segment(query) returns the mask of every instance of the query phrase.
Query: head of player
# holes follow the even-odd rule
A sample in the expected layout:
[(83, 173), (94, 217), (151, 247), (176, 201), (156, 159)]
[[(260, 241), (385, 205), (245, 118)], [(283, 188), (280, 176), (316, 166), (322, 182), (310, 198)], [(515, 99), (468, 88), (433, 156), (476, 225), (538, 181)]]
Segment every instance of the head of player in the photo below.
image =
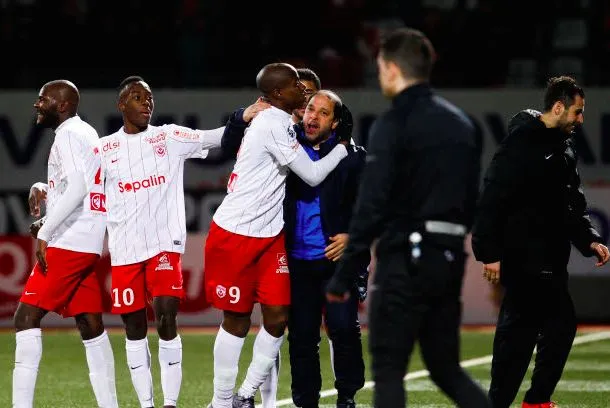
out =
[(584, 124), (584, 115), (585, 95), (583, 89), (579, 86), (574, 78), (567, 76), (552, 77), (548, 82), (544, 98), (544, 110), (541, 119), (548, 128), (557, 128), (565, 134), (569, 134), (573, 133), (576, 127)]
[(36, 123), (41, 126), (50, 128), (54, 130), (63, 122), (77, 114), (80, 97), (78, 89), (72, 82), (65, 80), (55, 80), (47, 83), (41, 88), (37, 100), (34, 105), (37, 113)]
[(298, 68), (297, 70), (299, 77), (300, 82), (304, 85), (305, 101), (303, 106), (293, 111), (293, 121), (296, 123), (302, 122), (305, 110), (305, 109), (310, 97), (321, 89), (321, 83), (320, 79), (316, 73), (310, 69), (306, 68)]
[(337, 94), (328, 90), (321, 90), (312, 95), (306, 107), (302, 122), (305, 135), (308, 141), (314, 146), (328, 139), (339, 124), (343, 107), (343, 103)]
[(392, 98), (408, 87), (415, 84), (429, 82), (431, 73), (436, 57), (435, 51), (429, 39), (420, 31), (408, 28), (404, 28), (392, 32), (382, 41), (377, 59), (378, 77), (382, 92), (387, 97)]
[(264, 97), (271, 105), (288, 113), (292, 114), (294, 110), (302, 107), (305, 102), (305, 86), (300, 82), (298, 72), (292, 65), (284, 63), (273, 63), (265, 66), (257, 73), (256, 82), (257, 87)]
[(124, 125), (124, 131), (128, 134), (135, 134), (146, 130), (150, 122), (154, 108), (154, 101), (151, 89), (141, 76), (131, 76), (124, 79), (119, 86), (118, 91), (118, 109), (122, 114)]

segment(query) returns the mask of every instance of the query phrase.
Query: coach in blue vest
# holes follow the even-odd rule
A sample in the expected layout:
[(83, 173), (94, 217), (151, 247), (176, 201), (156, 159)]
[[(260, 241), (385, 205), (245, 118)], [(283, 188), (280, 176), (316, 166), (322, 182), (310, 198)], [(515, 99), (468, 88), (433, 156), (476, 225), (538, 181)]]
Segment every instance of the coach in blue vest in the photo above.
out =
[[(347, 232), (365, 159), (365, 150), (352, 144), (348, 149), (350, 153), (318, 187), (310, 187), (295, 174), (290, 174), (287, 179), (284, 213), (287, 253), (291, 280), (291, 306), (288, 337), (292, 379), (292, 394), (295, 405), (299, 407), (318, 407), (319, 394), (321, 387), (320, 360), (318, 352), (322, 319), (332, 345), (332, 359), (335, 376), (335, 386), (338, 392), (337, 406), (342, 408), (355, 407), (354, 395), (364, 385), (364, 369), (358, 312), (359, 295), (356, 287), (352, 288), (352, 295), (347, 303), (328, 303), (325, 298), (325, 288), (347, 243)], [(302, 123), (296, 126), (298, 139), (313, 161), (323, 158), (338, 143), (336, 132), (351, 131), (351, 116), (337, 95), (330, 91), (322, 90), (312, 96), (306, 108)], [(362, 273), (366, 270), (368, 263), (361, 265)]]

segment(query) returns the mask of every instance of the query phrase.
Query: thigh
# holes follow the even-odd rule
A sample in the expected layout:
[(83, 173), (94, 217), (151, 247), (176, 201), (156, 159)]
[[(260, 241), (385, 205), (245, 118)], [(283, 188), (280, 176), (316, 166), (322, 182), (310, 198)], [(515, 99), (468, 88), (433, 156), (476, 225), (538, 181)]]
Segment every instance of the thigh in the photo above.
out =
[(289, 329), (289, 338), (294, 339), (302, 336), (317, 343), (319, 339), (320, 328), (322, 320), (323, 303), (322, 282), (319, 276), (319, 271), (313, 270), (314, 263), (308, 261), (289, 259), (289, 263), (291, 287), (291, 296), (292, 304), (290, 308)]
[(62, 313), (63, 316), (75, 316), (84, 313), (100, 313), (109, 311), (110, 299), (105, 287), (104, 277), (101, 272), (97, 270), (94, 263), (90, 268), (86, 276), (81, 282), (68, 304)]
[(79, 296), (71, 306), (69, 312), (65, 309), (73, 299), (83, 281), (90, 275), (94, 273), (95, 266), (100, 256), (95, 254), (71, 251), (58, 248), (47, 248), (47, 269), (45, 287), (40, 298), (38, 306), (46, 310), (54, 311), (68, 317), (78, 313), (103, 311), (101, 300), (101, 292), (98, 286), (97, 291), (97, 298), (88, 303)]
[(39, 263), (36, 262), (27, 280), (22, 293), (20, 300), (20, 302), (29, 305), (38, 307), (40, 299), (45, 289), (46, 285), (46, 276), (44, 275)]
[(261, 253), (256, 262), (256, 277), (255, 284), (256, 288), (255, 297), (255, 301), (265, 305), (274, 306), (287, 306), (291, 304), (290, 287), (290, 280), (288, 262), (285, 246), (284, 236), (283, 232), (274, 238), (270, 238), (268, 243)]
[(240, 313), (249, 313), (253, 310), (255, 295), (255, 274), (254, 261), (257, 256), (258, 246), (262, 239), (242, 236), (225, 231), (212, 222), (205, 246), (204, 259), (204, 275), (206, 300), (216, 308), (222, 310)]
[(377, 260), (375, 280), (370, 296), (369, 323), (369, 347), (373, 356), (373, 367), (375, 371), (388, 366), (402, 369), (406, 369), (419, 329), (422, 317), (428, 308), (420, 294), (414, 291), (412, 278), (408, 271), (404, 254), (398, 252), (380, 254)]
[(125, 314), (134, 312), (145, 308), (149, 300), (149, 296), (147, 292), (145, 280), (145, 264), (142, 262), (138, 263), (111, 267), (112, 281), (111, 295), (112, 299), (112, 314)]
[(184, 299), (183, 278), (181, 265), (181, 254), (174, 252), (161, 252), (161, 253), (149, 259), (145, 263), (146, 286), (148, 294), (154, 298), (161, 296), (169, 296)]

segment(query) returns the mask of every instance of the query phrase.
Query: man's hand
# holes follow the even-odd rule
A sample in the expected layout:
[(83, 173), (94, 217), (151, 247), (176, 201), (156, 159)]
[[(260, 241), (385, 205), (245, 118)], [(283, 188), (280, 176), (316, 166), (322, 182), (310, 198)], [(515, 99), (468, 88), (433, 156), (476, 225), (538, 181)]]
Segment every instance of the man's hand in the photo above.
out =
[(592, 244), (591, 242), (590, 248), (594, 251), (594, 255), (596, 256), (598, 261), (595, 265), (595, 266), (600, 267), (607, 263), (610, 258), (610, 253), (608, 248), (604, 245), (597, 242), (593, 242)]
[(32, 186), (29, 194), (28, 201), (29, 205), (30, 215), (37, 218), (41, 216), (41, 206), (42, 202), (46, 200), (47, 193), (43, 190), (39, 189), (38, 187)]
[(48, 243), (44, 240), (38, 239), (37, 241), (36, 256), (42, 271), (45, 276), (47, 270), (46, 255), (47, 247)]
[(348, 233), (340, 233), (333, 236), (329, 238), (331, 242), (325, 249), (325, 254), (326, 258), (335, 262), (340, 259), (347, 245), (348, 241)]
[(262, 111), (272, 106), (260, 98), (255, 102), (255, 103), (249, 106), (244, 110), (243, 115), (243, 120), (248, 123), (252, 120)]
[(42, 218), (32, 223), (29, 230), (31, 235), (35, 240), (37, 237), (38, 232), (44, 223), (45, 219), (46, 218)]
[(343, 104), (341, 112), (340, 122), (339, 123), (335, 130), (335, 134), (337, 135), (339, 142), (345, 145), (349, 145), (352, 139), (353, 123), (353, 117), (348, 107), (344, 104)]
[(500, 269), (501, 265), (500, 261), (499, 261), (492, 263), (488, 264), (484, 264), (484, 266), (483, 277), (491, 283), (493, 284), (497, 284), (500, 280)]

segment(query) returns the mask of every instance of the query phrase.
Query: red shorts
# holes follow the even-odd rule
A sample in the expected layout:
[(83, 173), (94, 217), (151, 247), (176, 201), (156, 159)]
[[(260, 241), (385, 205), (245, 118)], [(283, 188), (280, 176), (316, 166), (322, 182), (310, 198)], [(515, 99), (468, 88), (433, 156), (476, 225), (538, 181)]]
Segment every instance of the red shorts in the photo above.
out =
[(36, 263), (25, 285), (20, 302), (38, 307), (45, 310), (55, 312), (65, 317), (69, 317), (84, 313), (100, 313), (104, 311), (103, 302), (104, 291), (103, 279), (95, 271), (96, 264), (100, 257), (96, 254), (77, 252), (59, 248), (49, 247), (46, 253), (47, 269), (46, 276), (42, 271), (40, 264)]
[(162, 252), (149, 259), (138, 263), (111, 267), (112, 275), (112, 314), (119, 314), (129, 313), (143, 309), (152, 298), (160, 296), (170, 296), (182, 299), (184, 296), (182, 271), (181, 266), (181, 254), (173, 252)]
[(204, 257), (204, 276), (207, 301), (218, 309), (244, 313), (251, 312), (255, 302), (266, 305), (290, 305), (290, 283), (283, 231), (276, 237), (265, 238), (249, 237), (229, 232), (221, 228), (212, 222), (205, 246)]

